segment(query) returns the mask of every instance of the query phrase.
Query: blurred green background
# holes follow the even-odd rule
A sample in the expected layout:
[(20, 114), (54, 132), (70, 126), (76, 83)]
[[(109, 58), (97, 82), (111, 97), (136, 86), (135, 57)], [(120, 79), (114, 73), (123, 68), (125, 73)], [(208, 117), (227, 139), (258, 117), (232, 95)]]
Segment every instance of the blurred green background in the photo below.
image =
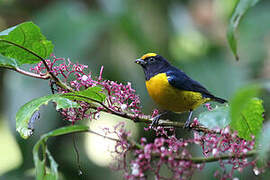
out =
[[(233, 0), (169, 0), (165, 1), (147, 0), (76, 0), (72, 1), (40, 0), (0, 0), (0, 31), (22, 22), (30, 20), (39, 25), (43, 34), (55, 44), (55, 56), (70, 58), (71, 61), (89, 65), (89, 70), (97, 74), (101, 66), (104, 65), (104, 78), (121, 82), (130, 82), (142, 99), (143, 110), (147, 115), (156, 107), (146, 92), (142, 69), (134, 63), (135, 59), (148, 52), (155, 52), (164, 56), (172, 63), (203, 84), (213, 93), (218, 96), (230, 99), (237, 88), (249, 83), (270, 80), (270, 1), (263, 0), (250, 10), (243, 19), (238, 32), (240, 61), (236, 62), (228, 46), (226, 38), (226, 30), (230, 15), (237, 1)], [(41, 134), (70, 123), (63, 121), (55, 111), (52, 103), (41, 110), (41, 119), (37, 122), (34, 136), (27, 140), (22, 140), (15, 131), (15, 115), (20, 106), (33, 98), (42, 96), (50, 93), (48, 82), (29, 78), (13, 72), (0, 70), (0, 179), (6, 180), (23, 179), (34, 179), (32, 152), (33, 146)], [(109, 152), (111, 142), (98, 138), (93, 135), (76, 135), (84, 175), (78, 176), (78, 169), (71, 136), (66, 136), (49, 139), (49, 148), (58, 163), (62, 179), (122, 179), (121, 173), (112, 171), (108, 168), (112, 159)], [(105, 126), (109, 127), (121, 120), (109, 115), (102, 114), (100, 120), (84, 123), (90, 123), (92, 128), (98, 131)], [(192, 179), (214, 179), (213, 175), (218, 167), (216, 163), (209, 163), (202, 172), (195, 173)], [(132, 130), (135, 139), (143, 135), (151, 138), (151, 133), (143, 131), (143, 126), (129, 122), (127, 126)], [(267, 173), (263, 175), (255, 176), (251, 168), (242, 173), (234, 175), (240, 179), (266, 179), (270, 177)], [(266, 117), (269, 117), (270, 98), (262, 97), (265, 101)], [(189, 132), (180, 130), (179, 135), (188, 136)], [(203, 107), (196, 112), (204, 111)]]

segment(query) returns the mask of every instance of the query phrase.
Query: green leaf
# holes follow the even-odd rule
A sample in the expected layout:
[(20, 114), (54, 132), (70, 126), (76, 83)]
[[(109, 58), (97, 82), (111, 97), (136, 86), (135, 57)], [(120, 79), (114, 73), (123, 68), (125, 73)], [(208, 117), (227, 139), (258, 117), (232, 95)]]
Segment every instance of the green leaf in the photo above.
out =
[(252, 86), (251, 87), (247, 87), (238, 91), (235, 96), (231, 101), (231, 110), (230, 108), (231, 121), (230, 125), (231, 129), (238, 132), (238, 136), (247, 140), (251, 140), (251, 136), (253, 135), (257, 136), (260, 132), (262, 128), (263, 116), (264, 109), (262, 104), (262, 100), (255, 98), (254, 97), (258, 95), (260, 91), (260, 87)]
[[(87, 131), (89, 128), (88, 126), (80, 125), (72, 125), (74, 126), (69, 126), (60, 128), (50, 132), (44, 135), (47, 137), (58, 136), (67, 134), (77, 132)], [(42, 138), (45, 139), (45, 137)]]
[(39, 27), (31, 22), (26, 22), (10, 28), (4, 31), (0, 32), (0, 54), (9, 58), (12, 58), (16, 60), (18, 65), (27, 64), (31, 64), (36, 63), (41, 61), (40, 59), (32, 54), (21, 48), (6, 42), (5, 41), (11, 42), (23, 47), (33, 52), (41, 57), (45, 59), (46, 58), (52, 54), (53, 50), (53, 45), (50, 41), (46, 40), (45, 36), (42, 35)]
[(229, 106), (220, 106), (215, 108), (211, 111), (207, 111), (199, 114), (198, 119), (199, 123), (206, 127), (210, 129), (218, 128), (222, 128), (226, 127), (230, 123)]
[(9, 58), (6, 57), (0, 54), (0, 68), (4, 68), (15, 69), (18, 67), (17, 61), (15, 59)]
[(56, 109), (64, 109), (74, 107), (72, 108), (80, 107), (77, 103), (72, 101), (57, 94), (53, 95), (51, 95), (38, 98), (34, 99), (22, 106), (19, 110), (16, 115), (16, 129), (20, 134), (25, 139), (32, 135), (33, 131), (33, 122), (31, 122), (35, 113), (39, 111), (41, 105), (47, 105), (49, 101), (52, 101), (56, 103)]
[(36, 179), (39, 180), (43, 180), (45, 175), (43, 174), (45, 174), (45, 170), (46, 166), (45, 167), (45, 163), (44, 159), (43, 161), (40, 161), (38, 158), (37, 161), (35, 163), (35, 168), (37, 173), (36, 174)]
[(69, 93), (62, 94), (62, 96), (72, 100), (77, 100), (81, 101), (90, 102), (93, 100), (100, 102), (102, 102), (106, 99), (106, 95), (100, 91), (102, 91), (102, 88), (97, 86), (93, 87), (89, 87), (88, 89), (81, 91), (77, 91)]
[(270, 149), (270, 122), (268, 122), (264, 127), (262, 132), (259, 138), (258, 139), (257, 147), (258, 153), (258, 161), (259, 165), (260, 165), (264, 166), (268, 159), (270, 154), (269, 155)]
[(239, 58), (237, 51), (237, 39), (235, 33), (236, 30), (242, 18), (248, 10), (250, 8), (256, 4), (260, 0), (239, 0), (236, 6), (230, 19), (229, 25), (227, 31), (227, 38), (231, 49), (237, 61)]
[(46, 149), (46, 153), (48, 157), (50, 163), (50, 167), (51, 173), (50, 171), (47, 175), (46, 173), (45, 179), (52, 180), (58, 180), (58, 165), (52, 156), (48, 149)]
[(45, 175), (44, 180), (58, 180), (58, 175), (57, 177), (53, 174), (49, 172)]
[[(58, 178), (58, 165), (52, 156), (47, 148), (46, 143), (49, 137), (57, 136), (67, 134), (78, 132), (83, 132), (88, 130), (89, 128), (88, 126), (80, 125), (72, 125), (74, 126), (69, 126), (60, 128), (52, 131), (41, 136), (39, 140), (35, 145), (33, 149), (33, 157), (35, 165), (36, 173), (36, 179), (41, 180), (45, 180), (43, 179), (50, 180), (57, 180)], [(46, 156), (48, 156), (48, 159), (50, 164), (50, 168), (48, 169), (47, 170), (45, 164), (46, 160)], [(45, 159), (40, 160), (39, 155), (40, 146), (42, 149), (41, 153), (42, 151), (43, 156), (41, 156)]]

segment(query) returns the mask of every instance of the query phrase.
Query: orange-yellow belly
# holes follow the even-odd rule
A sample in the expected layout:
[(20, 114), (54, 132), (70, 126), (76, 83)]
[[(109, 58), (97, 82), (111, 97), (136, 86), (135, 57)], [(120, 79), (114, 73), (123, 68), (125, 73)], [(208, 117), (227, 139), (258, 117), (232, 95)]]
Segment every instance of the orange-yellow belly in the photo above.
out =
[(167, 77), (165, 73), (161, 73), (151, 78), (150, 80), (146, 81), (146, 86), (149, 94), (152, 98), (161, 108), (175, 112), (183, 112), (195, 109), (196, 108), (200, 105), (210, 100), (209, 98), (203, 98), (201, 94), (202, 93), (194, 92), (190, 91), (180, 90), (170, 85), (167, 79)]

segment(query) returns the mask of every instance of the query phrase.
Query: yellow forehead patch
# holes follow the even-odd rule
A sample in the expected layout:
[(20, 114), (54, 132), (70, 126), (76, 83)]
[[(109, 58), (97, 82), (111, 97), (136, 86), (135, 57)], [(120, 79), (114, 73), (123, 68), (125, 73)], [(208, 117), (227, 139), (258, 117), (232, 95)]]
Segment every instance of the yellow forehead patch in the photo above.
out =
[(158, 55), (155, 53), (148, 53), (144, 55), (139, 59), (145, 60), (143, 59), (145, 59), (149, 57), (154, 57)]

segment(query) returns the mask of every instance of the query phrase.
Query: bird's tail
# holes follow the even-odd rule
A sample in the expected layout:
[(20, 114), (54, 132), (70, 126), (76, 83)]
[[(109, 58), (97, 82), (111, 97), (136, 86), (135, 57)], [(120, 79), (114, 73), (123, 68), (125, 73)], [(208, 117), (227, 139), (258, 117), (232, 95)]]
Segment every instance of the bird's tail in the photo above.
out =
[(227, 103), (228, 101), (224, 99), (213, 96), (212, 98), (211, 96), (211, 99), (217, 102), (222, 103)]

